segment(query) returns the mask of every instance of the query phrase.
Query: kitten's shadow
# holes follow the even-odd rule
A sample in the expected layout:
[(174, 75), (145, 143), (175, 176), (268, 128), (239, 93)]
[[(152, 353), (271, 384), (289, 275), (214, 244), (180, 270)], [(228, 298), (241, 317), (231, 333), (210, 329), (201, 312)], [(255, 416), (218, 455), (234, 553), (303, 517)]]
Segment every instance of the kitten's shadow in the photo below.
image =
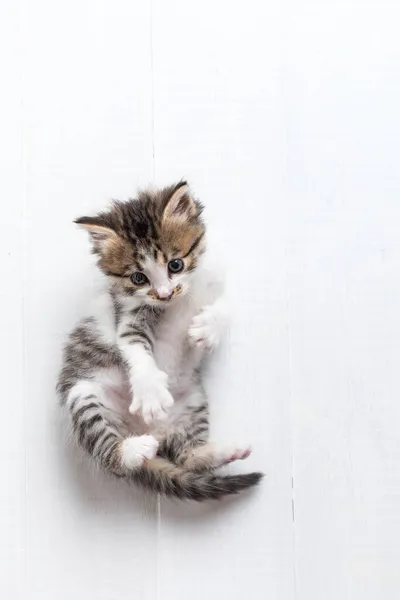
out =
[(157, 499), (147, 492), (143, 491), (128, 483), (114, 478), (93, 467), (89, 460), (82, 456), (80, 452), (74, 445), (59, 437), (57, 443), (56, 467), (63, 475), (63, 495), (68, 497), (68, 501), (77, 508), (78, 513), (103, 513), (105, 518), (125, 517), (131, 520), (133, 513), (142, 519), (154, 521), (157, 514)]
[(195, 502), (166, 499), (161, 499), (161, 505), (160, 510), (161, 518), (161, 522), (182, 523), (189, 523), (194, 526), (198, 526), (203, 527), (205, 519), (209, 525), (214, 521), (219, 521), (222, 517), (230, 519), (235, 515), (246, 510), (252, 497), (257, 495), (257, 490), (251, 489), (234, 496), (226, 497), (220, 500), (211, 500), (200, 503)]

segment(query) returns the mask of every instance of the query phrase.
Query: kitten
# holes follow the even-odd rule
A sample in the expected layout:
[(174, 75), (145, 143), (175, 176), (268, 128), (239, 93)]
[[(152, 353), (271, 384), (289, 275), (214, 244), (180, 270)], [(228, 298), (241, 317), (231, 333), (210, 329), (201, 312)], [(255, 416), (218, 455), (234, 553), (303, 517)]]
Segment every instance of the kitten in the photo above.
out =
[(259, 482), (263, 474), (222, 475), (214, 473), (214, 468), (249, 455), (251, 450), (245, 446), (219, 449), (208, 443), (208, 404), (201, 382), (200, 367), (204, 354), (218, 345), (226, 319), (220, 279), (205, 264), (205, 226), (201, 215), (203, 206), (192, 197), (185, 181), (155, 192), (141, 192), (137, 199), (126, 202), (114, 202), (110, 210), (93, 217), (81, 217), (75, 221), (89, 232), (99, 267), (107, 279), (107, 290), (90, 317), (80, 322), (71, 334), (65, 348), (63, 365), (57, 387), (77, 443), (105, 470), (161, 494), (200, 501), (236, 493)]

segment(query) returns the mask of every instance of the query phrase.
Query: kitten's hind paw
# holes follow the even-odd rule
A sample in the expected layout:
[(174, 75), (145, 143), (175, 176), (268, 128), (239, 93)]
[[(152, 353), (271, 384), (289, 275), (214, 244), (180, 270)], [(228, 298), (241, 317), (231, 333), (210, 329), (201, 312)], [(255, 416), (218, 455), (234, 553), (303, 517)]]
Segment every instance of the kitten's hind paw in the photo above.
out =
[(224, 465), (228, 464), (237, 460), (243, 460), (249, 457), (252, 451), (251, 446), (247, 445), (238, 445), (230, 448), (224, 449), (221, 453), (221, 460), (220, 464)]
[(141, 467), (143, 463), (155, 457), (158, 449), (158, 442), (152, 435), (142, 435), (140, 436), (132, 436), (125, 439), (121, 445), (121, 459), (123, 466), (130, 470)]

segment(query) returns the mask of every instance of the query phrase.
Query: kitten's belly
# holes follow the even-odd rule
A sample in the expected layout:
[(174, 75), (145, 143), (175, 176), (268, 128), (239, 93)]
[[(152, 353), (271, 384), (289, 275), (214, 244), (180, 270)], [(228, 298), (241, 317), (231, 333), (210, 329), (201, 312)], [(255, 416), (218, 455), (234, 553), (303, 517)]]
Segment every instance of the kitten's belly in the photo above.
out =
[(100, 394), (101, 400), (104, 406), (120, 416), (123, 422), (130, 432), (137, 434), (141, 434), (148, 433), (148, 428), (139, 414), (133, 415), (129, 413), (129, 407), (132, 401), (132, 395), (127, 373), (124, 368), (117, 368), (103, 369), (99, 370), (95, 375), (95, 380), (100, 386), (101, 390)]
[(194, 368), (192, 356), (192, 350), (184, 343), (182, 339), (175, 339), (170, 342), (162, 340), (158, 340), (154, 350), (154, 356), (158, 368), (168, 374), (168, 387), (173, 395), (186, 391), (190, 383)]

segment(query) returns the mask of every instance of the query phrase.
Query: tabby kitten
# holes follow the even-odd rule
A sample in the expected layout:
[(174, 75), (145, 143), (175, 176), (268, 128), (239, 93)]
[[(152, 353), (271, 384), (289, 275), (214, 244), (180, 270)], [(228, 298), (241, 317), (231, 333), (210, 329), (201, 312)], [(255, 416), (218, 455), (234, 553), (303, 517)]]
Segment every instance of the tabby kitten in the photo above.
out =
[(103, 469), (161, 494), (200, 501), (236, 493), (259, 482), (261, 474), (222, 475), (214, 473), (214, 469), (234, 460), (246, 458), (251, 452), (246, 446), (220, 449), (208, 444), (208, 404), (201, 382), (200, 366), (205, 353), (218, 345), (226, 319), (220, 281), (215, 272), (207, 268), (205, 260), (205, 226), (201, 216), (203, 206), (191, 196), (187, 183), (182, 183), (154, 192), (141, 192), (137, 199), (126, 202), (114, 202), (110, 210), (93, 217), (81, 217), (75, 222), (89, 232), (99, 267), (106, 277), (107, 289), (90, 316), (79, 323), (70, 336), (65, 348), (63, 364), (57, 387), (76, 441)]

